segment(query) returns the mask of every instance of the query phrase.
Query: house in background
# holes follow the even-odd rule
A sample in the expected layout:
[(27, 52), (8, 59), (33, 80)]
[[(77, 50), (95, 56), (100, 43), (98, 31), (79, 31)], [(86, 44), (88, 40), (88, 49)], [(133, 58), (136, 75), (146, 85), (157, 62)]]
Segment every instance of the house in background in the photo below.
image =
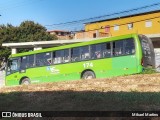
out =
[(49, 33), (53, 35), (56, 35), (58, 39), (59, 40), (68, 40), (73, 38), (72, 34), (70, 33), (72, 32), (60, 30), (49, 30), (51, 31), (46, 31)]
[(75, 35), (75, 39), (93, 38), (104, 37), (118, 36), (120, 35), (133, 33), (144, 34), (151, 38), (153, 42), (155, 48), (160, 48), (160, 10), (155, 10), (157, 11), (152, 11), (143, 13), (135, 14), (125, 16), (114, 17), (99, 21), (96, 21), (88, 23), (85, 24), (85, 30), (83, 31), (77, 32)]

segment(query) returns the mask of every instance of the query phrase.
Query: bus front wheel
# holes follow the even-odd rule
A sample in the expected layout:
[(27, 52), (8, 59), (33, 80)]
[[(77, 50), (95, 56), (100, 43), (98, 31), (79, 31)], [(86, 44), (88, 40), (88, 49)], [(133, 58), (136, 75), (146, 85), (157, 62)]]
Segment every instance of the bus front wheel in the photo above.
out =
[(30, 82), (29, 78), (24, 78), (23, 80), (22, 78), (21, 85), (29, 85), (30, 83)]
[(89, 79), (93, 79), (97, 77), (95, 76), (94, 72), (90, 71), (87, 71), (83, 73), (82, 78), (83, 79), (88, 80)]

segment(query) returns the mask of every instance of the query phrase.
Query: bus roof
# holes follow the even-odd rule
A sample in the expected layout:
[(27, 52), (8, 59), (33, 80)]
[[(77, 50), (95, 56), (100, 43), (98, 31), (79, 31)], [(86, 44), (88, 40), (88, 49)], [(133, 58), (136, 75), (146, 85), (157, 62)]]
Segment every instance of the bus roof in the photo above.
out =
[(21, 53), (9, 55), (11, 56), (9, 58), (19, 57), (22, 56), (36, 54), (38, 53), (49, 52), (57, 50), (65, 49), (74, 47), (83, 46), (90, 44), (93, 44), (105, 42), (109, 41), (108, 42), (113, 40), (117, 40), (127, 38), (133, 37), (138, 35), (135, 33), (132, 34), (130, 34), (118, 36), (112, 37), (98, 38), (94, 40), (86, 42), (78, 43), (77, 43), (66, 45), (56, 47), (43, 49), (41, 50), (32, 51)]

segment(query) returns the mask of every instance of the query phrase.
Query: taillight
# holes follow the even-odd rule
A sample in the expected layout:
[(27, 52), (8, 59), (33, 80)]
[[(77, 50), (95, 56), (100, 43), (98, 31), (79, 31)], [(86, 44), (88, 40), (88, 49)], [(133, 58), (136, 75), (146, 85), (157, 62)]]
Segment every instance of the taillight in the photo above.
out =
[(144, 64), (144, 60), (142, 56), (141, 63), (142, 67)]

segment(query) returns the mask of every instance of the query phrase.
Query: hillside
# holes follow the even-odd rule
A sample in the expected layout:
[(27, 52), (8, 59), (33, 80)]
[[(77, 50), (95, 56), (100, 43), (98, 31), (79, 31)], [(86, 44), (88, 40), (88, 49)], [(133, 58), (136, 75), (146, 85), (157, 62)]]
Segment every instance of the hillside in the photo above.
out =
[(84, 80), (65, 82), (48, 83), (42, 84), (37, 84), (26, 86), (22, 86), (6, 87), (0, 88), (0, 111), (14, 110), (21, 111), (25, 111), (29, 110), (36, 111), (34, 110), (43, 111), (119, 111), (144, 110), (148, 110), (152, 111), (153, 110), (160, 111), (160, 73), (156, 73), (152, 74), (145, 74), (126, 76), (122, 77), (118, 77), (103, 79)]

